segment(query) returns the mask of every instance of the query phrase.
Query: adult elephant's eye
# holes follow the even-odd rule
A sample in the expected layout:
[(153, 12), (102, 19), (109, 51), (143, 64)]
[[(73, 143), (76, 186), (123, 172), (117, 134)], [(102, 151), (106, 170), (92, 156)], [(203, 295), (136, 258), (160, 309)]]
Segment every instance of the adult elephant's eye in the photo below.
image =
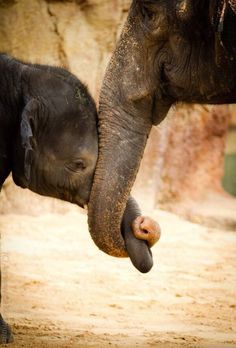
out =
[(141, 10), (143, 18), (145, 19), (143, 20), (151, 21), (155, 20), (156, 16), (156, 11), (153, 7), (153, 5), (145, 4), (142, 5), (142, 10)]
[(80, 171), (82, 171), (86, 169), (86, 165), (84, 161), (85, 160), (79, 159), (75, 161), (70, 163), (66, 164), (66, 168), (70, 171), (76, 173)]

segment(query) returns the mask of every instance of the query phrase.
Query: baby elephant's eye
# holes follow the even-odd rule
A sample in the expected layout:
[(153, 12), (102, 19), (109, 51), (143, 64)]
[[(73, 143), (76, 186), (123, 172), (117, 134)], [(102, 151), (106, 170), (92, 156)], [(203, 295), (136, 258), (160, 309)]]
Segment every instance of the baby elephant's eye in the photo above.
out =
[(79, 159), (75, 161), (67, 164), (66, 167), (68, 170), (75, 173), (86, 169), (86, 165), (84, 161), (81, 159)]

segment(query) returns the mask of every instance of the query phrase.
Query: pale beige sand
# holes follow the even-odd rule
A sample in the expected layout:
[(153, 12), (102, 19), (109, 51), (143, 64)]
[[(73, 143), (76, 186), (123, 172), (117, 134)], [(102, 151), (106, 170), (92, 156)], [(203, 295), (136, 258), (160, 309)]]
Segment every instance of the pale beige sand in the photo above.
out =
[(143, 275), (134, 269), (128, 259), (115, 259), (100, 252), (92, 242), (87, 229), (87, 216), (81, 211), (72, 211), (65, 215), (53, 214), (36, 217), (21, 215), (0, 215), (0, 230), (2, 235), (3, 293), (3, 313), (13, 328), (15, 335), (15, 342), (11, 347), (94, 347), (98, 348), (117, 347), (236, 347), (236, 233), (228, 230), (212, 229), (185, 221), (172, 214), (161, 211), (146, 211), (158, 220), (162, 227), (163, 234), (160, 243), (153, 248), (155, 265), (149, 274)]

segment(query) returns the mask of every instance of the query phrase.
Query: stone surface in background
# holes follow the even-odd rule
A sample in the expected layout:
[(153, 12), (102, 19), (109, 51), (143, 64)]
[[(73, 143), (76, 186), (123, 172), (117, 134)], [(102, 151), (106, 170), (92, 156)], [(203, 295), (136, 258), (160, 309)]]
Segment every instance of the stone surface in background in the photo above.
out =
[[(104, 72), (126, 17), (131, 0), (70, 0), (66, 1), (48, 0), (0, 0), (0, 51), (5, 51), (20, 59), (36, 63), (60, 65), (68, 68), (87, 84), (93, 96), (98, 100), (99, 91)], [(134, 188), (149, 194), (150, 204), (156, 203), (168, 206), (169, 202), (185, 200), (186, 197), (196, 199), (205, 194), (206, 190), (222, 190), (220, 185), (223, 172), (223, 160), (224, 144), (229, 114), (224, 107), (215, 108), (202, 106), (193, 106), (189, 108), (183, 106), (171, 111), (167, 119), (158, 127), (153, 128), (136, 183)], [(0, 212), (16, 212), (37, 214), (46, 211), (57, 210), (64, 211), (64, 203), (51, 199), (43, 198), (27, 191), (15, 187), (9, 179), (3, 188), (0, 201)], [(231, 107), (232, 124), (236, 125), (236, 107)], [(74, 209), (71, 205), (65, 204), (66, 209)]]
[[(28, 62), (62, 66), (68, 69), (86, 83), (93, 96), (97, 101), (102, 78), (107, 64), (126, 16), (130, 2), (126, 0), (111, 1), (107, 0), (103, 1), (97, 0), (63, 1), (23, 0), (19, 1), (11, 0), (0, 0), (0, 52), (6, 52), (21, 60)], [(1, 194), (0, 205), (0, 213), (13, 213), (40, 214), (53, 211), (63, 212), (77, 208), (72, 205), (53, 199), (39, 196), (27, 190), (23, 191), (12, 183), (11, 177), (4, 184)]]
[(142, 187), (143, 191), (148, 189), (150, 199), (159, 206), (166, 208), (183, 200), (198, 200), (205, 199), (209, 192), (222, 192), (221, 182), (223, 175), (225, 141), (231, 115), (228, 106), (211, 106), (189, 105), (183, 105), (174, 108), (170, 111), (167, 117), (158, 127), (154, 128), (151, 134), (138, 178), (136, 183), (136, 187)]

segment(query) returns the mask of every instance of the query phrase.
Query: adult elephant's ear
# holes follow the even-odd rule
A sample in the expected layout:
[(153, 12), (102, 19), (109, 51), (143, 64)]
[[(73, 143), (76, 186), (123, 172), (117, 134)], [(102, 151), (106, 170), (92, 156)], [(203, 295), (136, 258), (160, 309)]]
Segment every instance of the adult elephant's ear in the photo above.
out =
[(33, 161), (34, 155), (35, 139), (34, 139), (36, 128), (36, 119), (38, 112), (39, 106), (39, 102), (35, 99), (31, 99), (26, 105), (22, 113), (20, 128), (21, 142), (23, 148), (25, 152), (24, 159), (24, 173), (26, 178), (28, 182), (30, 181), (31, 171), (31, 166)]

